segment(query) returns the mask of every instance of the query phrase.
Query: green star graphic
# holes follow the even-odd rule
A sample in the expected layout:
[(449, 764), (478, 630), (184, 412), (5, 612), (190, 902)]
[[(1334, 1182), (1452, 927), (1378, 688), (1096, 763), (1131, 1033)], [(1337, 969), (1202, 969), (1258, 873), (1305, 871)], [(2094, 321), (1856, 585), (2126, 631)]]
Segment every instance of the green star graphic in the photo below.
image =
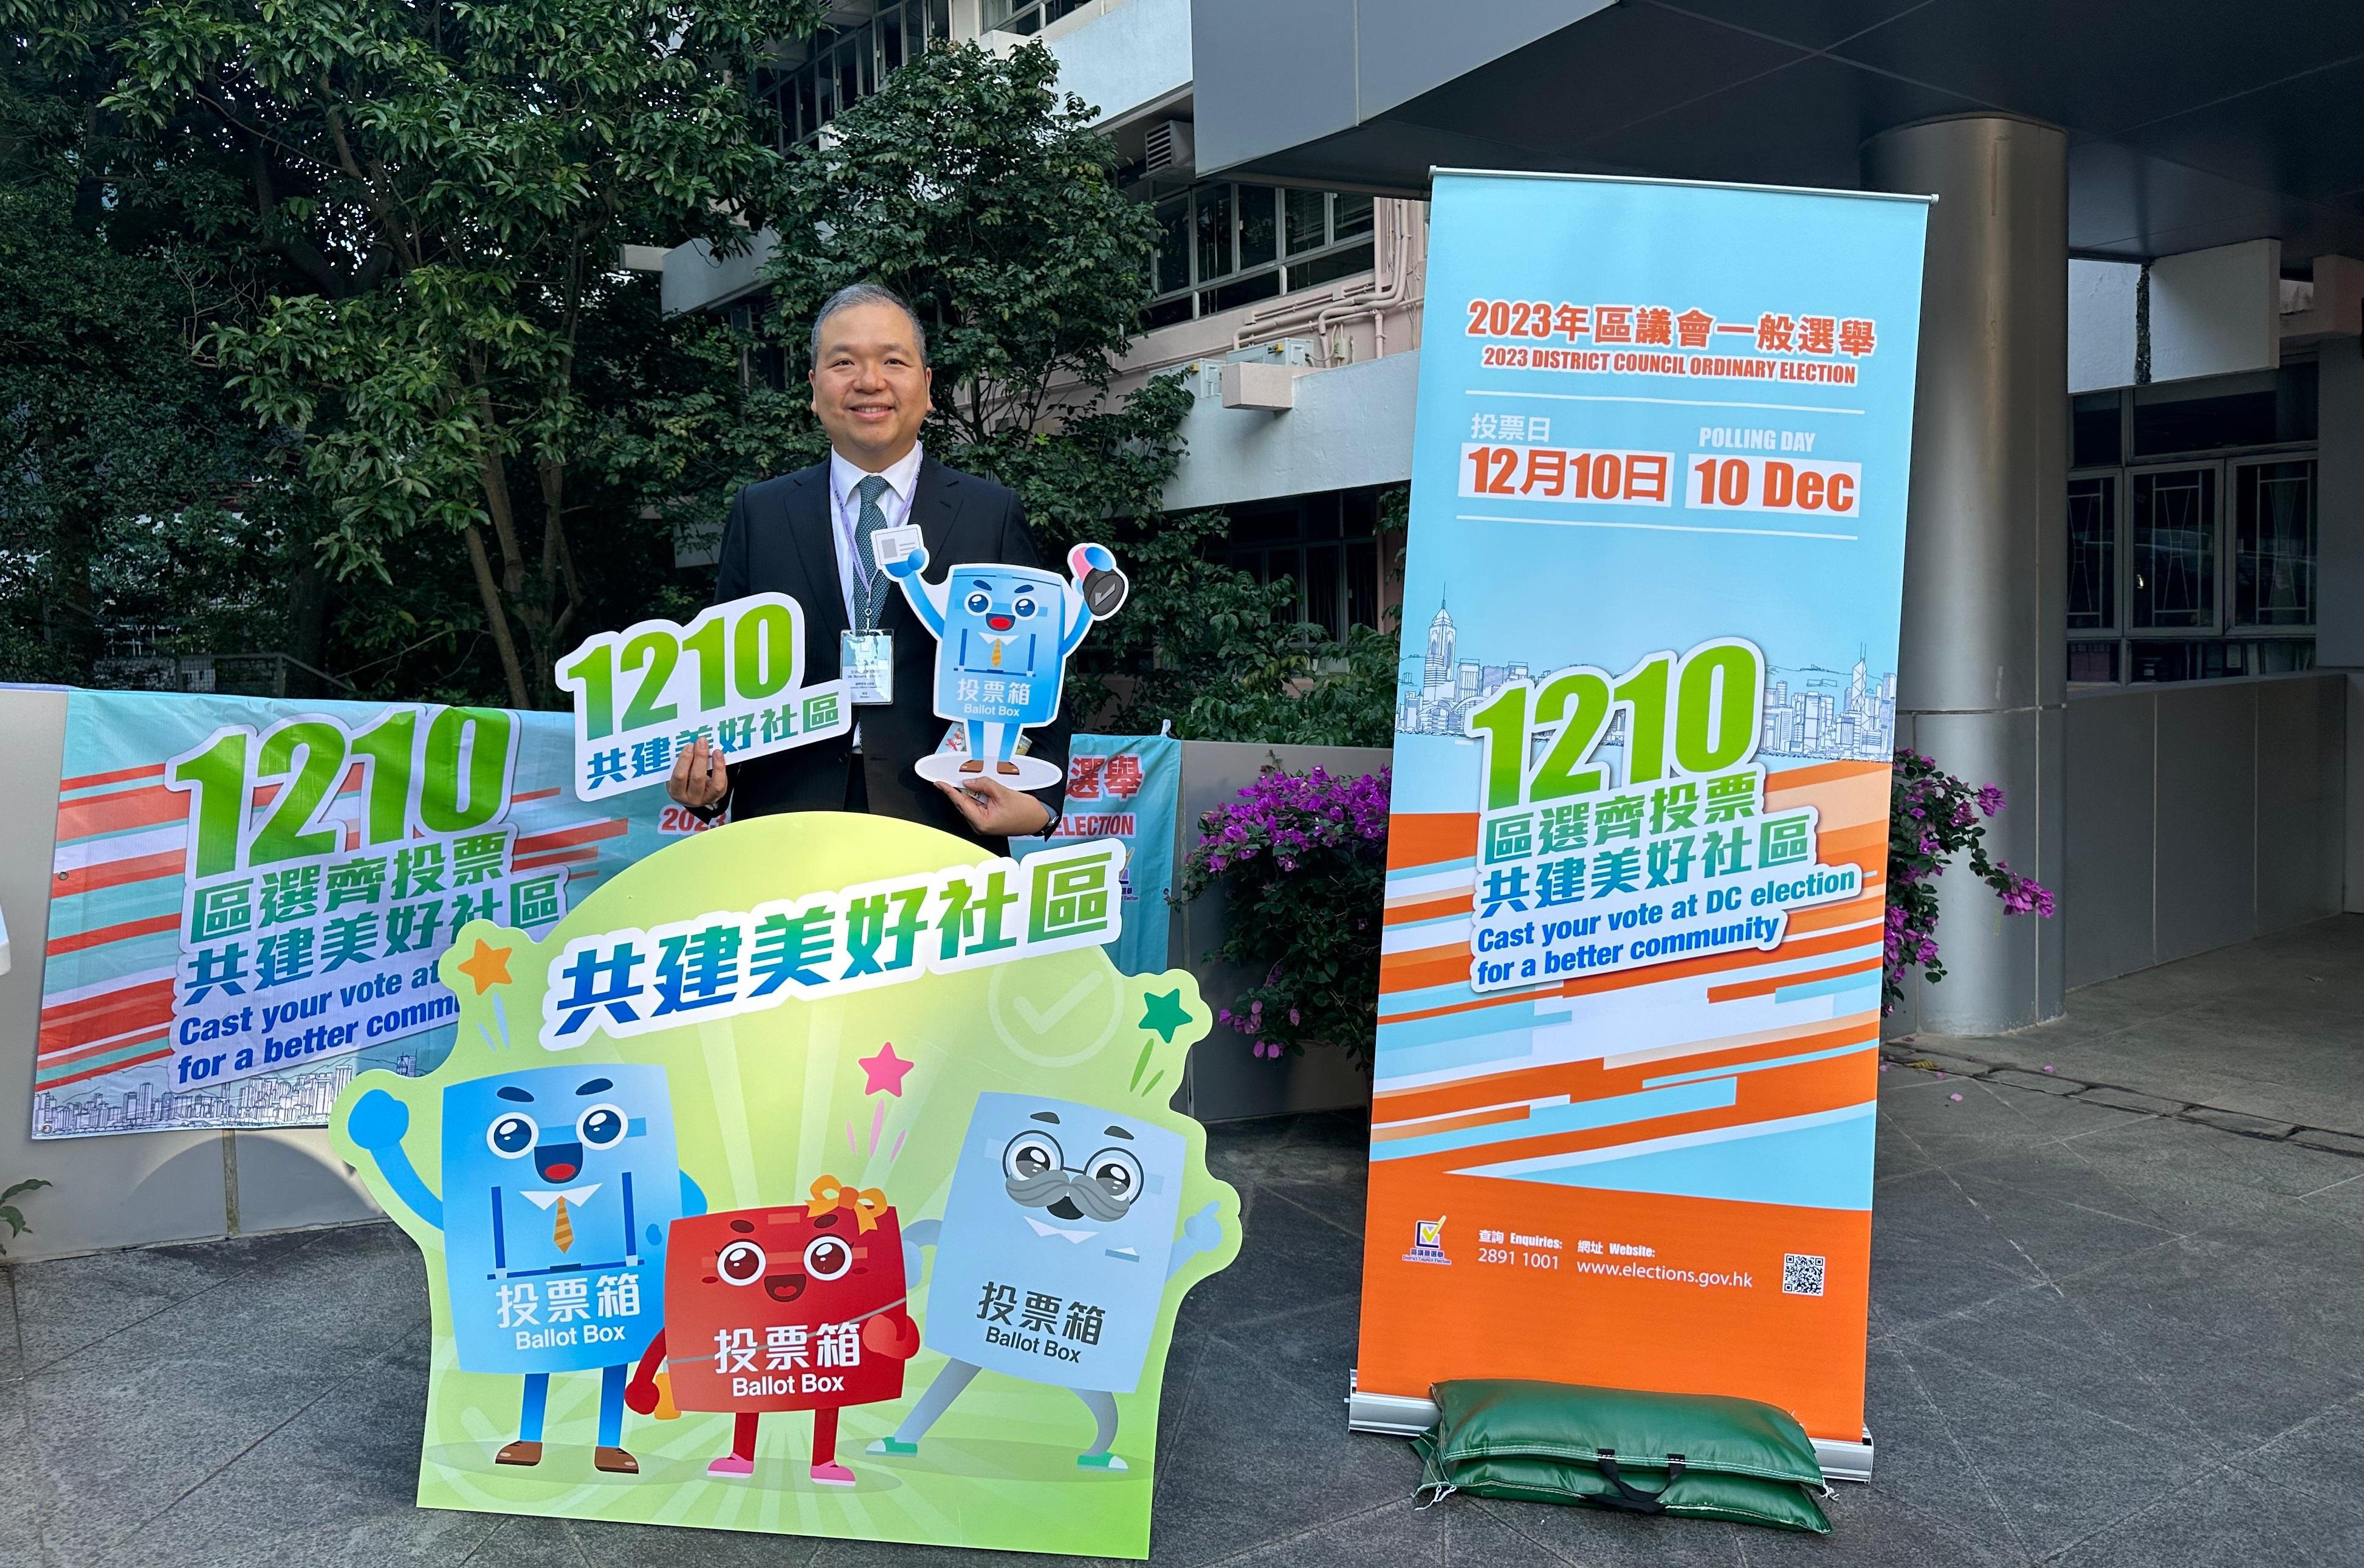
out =
[(1155, 1029), (1166, 1043), (1171, 1043), (1176, 1031), (1188, 1024), (1191, 1016), (1180, 1001), (1179, 987), (1165, 994), (1149, 994), (1146, 997), (1146, 1008), (1138, 1027)]

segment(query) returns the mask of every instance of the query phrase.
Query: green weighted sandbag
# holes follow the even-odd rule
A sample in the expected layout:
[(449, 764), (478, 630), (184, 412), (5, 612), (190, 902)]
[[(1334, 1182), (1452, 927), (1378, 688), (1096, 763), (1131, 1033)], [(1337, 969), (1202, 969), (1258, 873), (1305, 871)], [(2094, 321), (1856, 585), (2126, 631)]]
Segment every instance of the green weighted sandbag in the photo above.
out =
[(1527, 1501), (1589, 1504), (1625, 1510), (1756, 1523), (1826, 1534), (1831, 1528), (1816, 1498), (1829, 1494), (1811, 1440), (1791, 1415), (1766, 1404), (1734, 1397), (1654, 1393), (1509, 1379), (1456, 1380), (1433, 1386), (1440, 1421), (1415, 1443), (1424, 1461), (1421, 1489), (1437, 1502), (1455, 1491)]

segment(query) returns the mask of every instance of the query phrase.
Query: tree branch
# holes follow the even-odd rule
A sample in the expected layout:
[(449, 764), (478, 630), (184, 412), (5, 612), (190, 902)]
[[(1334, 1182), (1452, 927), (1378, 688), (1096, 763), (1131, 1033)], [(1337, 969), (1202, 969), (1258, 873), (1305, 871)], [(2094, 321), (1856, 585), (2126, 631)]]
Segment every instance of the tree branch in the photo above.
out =
[(505, 592), (514, 596), (523, 589), (525, 564), (515, 528), (512, 501), (500, 450), (499, 425), (488, 389), (477, 379), (471, 389), (480, 428), (479, 479), (502, 553), (503, 569), (501, 585)]
[(487, 624), (499, 654), (513, 706), (523, 710), (530, 706), (530, 695), (479, 528), (472, 523), (463, 531), (473, 570), (487, 619)]
[(423, 263), (418, 245), (388, 208), (385, 194), (373, 175), (363, 169), (351, 146), (341, 112), (331, 100), (334, 87), (325, 73), (318, 79), (323, 118), (336, 147), (339, 161), (344, 172), (361, 186), (364, 204), (376, 220), (384, 239), (400, 251), (407, 270), (415, 270)]
[[(308, 240), (296, 236), (281, 234), (271, 239), (272, 248), (307, 275), (323, 294), (332, 297), (342, 297), (348, 291), (327, 255)], [(250, 134), (249, 148), (251, 172), (259, 216), (267, 222), (279, 205), (266, 149), (266, 139)]]
[(373, 247), (355, 273), (352, 283), (354, 293), (364, 293), (374, 287), (391, 271), (396, 259), (396, 252), (391, 246), (382, 242)]

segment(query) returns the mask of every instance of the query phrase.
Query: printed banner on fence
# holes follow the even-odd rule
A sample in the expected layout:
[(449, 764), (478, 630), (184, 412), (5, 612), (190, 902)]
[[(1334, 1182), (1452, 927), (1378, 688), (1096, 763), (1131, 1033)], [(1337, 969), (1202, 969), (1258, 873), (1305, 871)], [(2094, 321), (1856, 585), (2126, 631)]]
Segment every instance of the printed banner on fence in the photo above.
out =
[(1435, 181), (1404, 606), (1411, 628), (1399, 677), (1358, 1393), (1419, 1399), (1440, 1379), (1501, 1375), (1756, 1397), (1790, 1409), (1819, 1438), (1861, 1439), (1887, 810), (1925, 204), (1918, 199), (1589, 178), (1440, 172)]
[(358, 1064), (424, 1072), (450, 1047), (457, 1010), (435, 971), (455, 931), (474, 918), (544, 930), (614, 871), (698, 825), (657, 792), (611, 805), (585, 806), (569, 787), (574, 748), (566, 715), (429, 706), (77, 691), (69, 697), (34, 1091), (35, 1138), (173, 1129), (318, 1125)]
[(1097, 839), (1113, 839), (1124, 847), (1122, 931), (1109, 951), (1120, 970), (1128, 974), (1160, 973), (1169, 962), (1172, 868), (1180, 789), (1181, 741), (1170, 736), (1123, 737), (1079, 734), (1071, 737), (1063, 819), (1059, 830), (1045, 840), (1014, 840), (1012, 850), (1023, 861), (1042, 852), (1035, 845), (1057, 847)]
[(426, 1507), (1109, 1557), (1146, 1557), (1165, 1358), (1182, 1295), (1237, 1254), (1239, 1196), (1207, 1171), (1202, 1129), (1168, 1103), (1209, 1014), (1187, 972), (1124, 976), (1107, 956), (1121, 919), (1121, 846), (1106, 839), (1052, 848), (1020, 865), (932, 828), (889, 819), (808, 813), (764, 817), (698, 835), (623, 873), (540, 935), (483, 920), (465, 927), (440, 971), (460, 1016), (456, 1048), (425, 1078), (366, 1073), (336, 1104), (334, 1144), (426, 1256), (434, 1335), (418, 1496)]

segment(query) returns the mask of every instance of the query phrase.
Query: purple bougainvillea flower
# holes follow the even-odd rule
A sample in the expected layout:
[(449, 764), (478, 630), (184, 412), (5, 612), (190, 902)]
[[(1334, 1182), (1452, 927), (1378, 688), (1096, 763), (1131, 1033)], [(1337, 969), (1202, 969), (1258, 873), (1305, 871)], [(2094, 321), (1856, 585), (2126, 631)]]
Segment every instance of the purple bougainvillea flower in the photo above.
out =
[(1907, 747), (1897, 751), (1892, 781), (1887, 905), (1883, 925), (1883, 1011), (1892, 1012), (1901, 999), (1906, 973), (1920, 967), (1931, 982), (1944, 979), (1935, 933), (1939, 909), (1933, 881), (1967, 853), (1976, 875), (1992, 889), (2007, 913), (2049, 917), (2056, 908), (2054, 893), (1985, 854), (1983, 818), (1998, 815), (2006, 802), (2002, 790), (1990, 784), (1977, 789), (1941, 770), (1932, 759)]
[(1220, 884), (1229, 899), (1228, 933), (1216, 954), (1236, 963), (1265, 962), (1271, 965), (1263, 981), (1232, 998), (1223, 1020), (1248, 1036), (1258, 1059), (1278, 1058), (1314, 1044), (1335, 1044), (1366, 1054), (1375, 1020), (1390, 777), (1387, 771), (1344, 778), (1316, 767), (1300, 775), (1273, 766), (1199, 820), (1200, 837), (1186, 858), (1176, 900), (1185, 901)]

